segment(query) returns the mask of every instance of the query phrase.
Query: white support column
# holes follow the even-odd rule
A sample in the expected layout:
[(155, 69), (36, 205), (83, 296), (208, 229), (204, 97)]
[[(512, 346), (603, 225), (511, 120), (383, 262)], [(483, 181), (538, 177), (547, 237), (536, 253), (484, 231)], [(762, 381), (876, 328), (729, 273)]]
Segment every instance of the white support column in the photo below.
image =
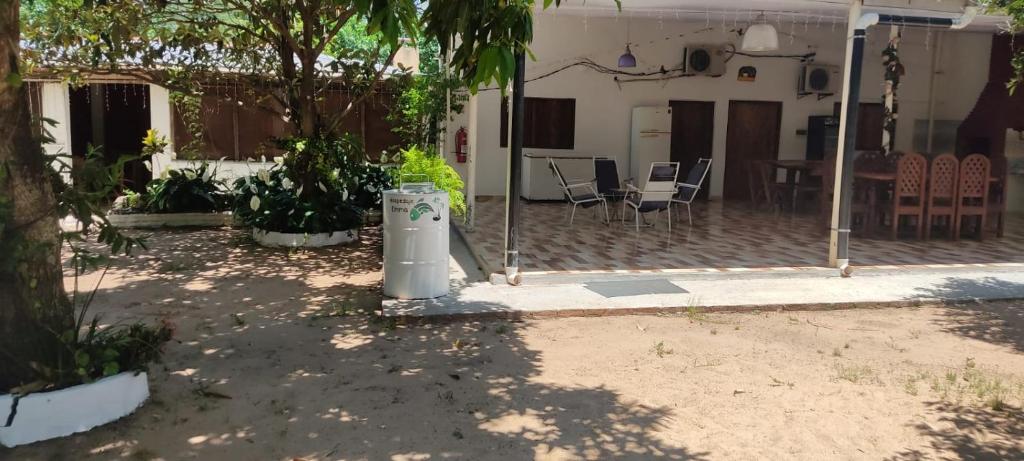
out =
[(478, 94), (471, 94), (468, 103), (468, 141), (466, 194), (467, 212), (467, 231), (471, 232), (475, 230), (476, 169), (478, 153)]
[[(44, 129), (52, 136), (54, 142), (44, 144), (43, 148), (48, 155), (71, 155), (70, 107), (69, 86), (60, 82), (48, 82), (41, 85), (41, 102), (40, 115), (55, 122), (54, 126), (44, 125)], [(70, 183), (70, 174), (65, 174), (64, 179)], [(70, 165), (70, 157), (63, 160)], [(59, 168), (59, 164), (55, 162), (55, 168)]]
[(151, 160), (153, 177), (159, 177), (164, 170), (170, 167), (170, 163), (175, 157), (175, 148), (173, 138), (173, 124), (169, 91), (163, 87), (151, 84), (149, 87), (150, 127), (160, 135), (166, 138), (167, 144), (162, 154), (155, 154)]
[[(833, 197), (828, 263), (829, 267), (837, 267), (838, 261), (838, 238), (841, 194), (844, 193), (841, 181), (845, 155), (854, 155), (854, 152), (845, 152), (845, 141), (847, 136), (845, 120), (840, 123), (837, 154), (835, 162), (834, 192)], [(841, 113), (844, 119), (849, 104), (859, 104), (859, 101), (850, 101), (850, 74), (853, 60), (852, 51), (853, 38), (857, 23), (862, 14), (862, 0), (852, 0), (848, 14), (844, 67)]]

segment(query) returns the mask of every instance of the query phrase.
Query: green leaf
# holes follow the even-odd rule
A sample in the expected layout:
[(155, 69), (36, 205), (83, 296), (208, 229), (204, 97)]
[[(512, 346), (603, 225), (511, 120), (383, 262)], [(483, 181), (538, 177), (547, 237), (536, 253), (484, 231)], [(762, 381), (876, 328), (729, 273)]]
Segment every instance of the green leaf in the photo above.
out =
[(17, 88), (21, 86), (23, 80), (21, 74), (16, 72), (10, 72), (5, 79), (6, 83), (12, 87)]
[(83, 350), (78, 350), (80, 351), (76, 351), (75, 356), (74, 355), (76, 365), (80, 368), (85, 368), (90, 362), (90, 357), (88, 353)]
[(110, 362), (106, 362), (103, 367), (103, 376), (110, 376), (118, 374), (120, 371), (119, 363), (112, 361)]

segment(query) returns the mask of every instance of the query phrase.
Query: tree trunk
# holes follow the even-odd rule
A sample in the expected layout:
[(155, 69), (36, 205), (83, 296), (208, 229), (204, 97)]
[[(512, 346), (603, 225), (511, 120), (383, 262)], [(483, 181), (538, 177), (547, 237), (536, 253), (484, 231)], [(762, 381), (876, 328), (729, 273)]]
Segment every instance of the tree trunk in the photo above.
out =
[(20, 82), (18, 65), (20, 29), (18, 0), (0, 0), (0, 394), (14, 386), (45, 377), (41, 367), (51, 366), (65, 354), (56, 335), (72, 329), (74, 325), (74, 313), (63, 286), (58, 222), (48, 166), (38, 140), (32, 134), (28, 109), (28, 93), (26, 85)]

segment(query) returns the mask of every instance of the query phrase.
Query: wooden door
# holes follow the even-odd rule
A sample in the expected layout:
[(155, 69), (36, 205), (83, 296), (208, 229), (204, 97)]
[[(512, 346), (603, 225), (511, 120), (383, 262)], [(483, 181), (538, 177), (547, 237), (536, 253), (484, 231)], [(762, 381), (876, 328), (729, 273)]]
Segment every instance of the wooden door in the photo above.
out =
[[(670, 160), (681, 164), (680, 178), (684, 178), (690, 168), (696, 164), (699, 158), (711, 158), (713, 145), (715, 103), (710, 101), (670, 101), (670, 106), (672, 110)], [(706, 200), (709, 195), (710, 171), (697, 197)]]
[(749, 200), (750, 194), (748, 171), (752, 160), (773, 160), (778, 158), (782, 106), (782, 102), (756, 101), (730, 101), (729, 108), (723, 197), (727, 200)]
[[(870, 151), (880, 151), (882, 143), (882, 133), (884, 125), (884, 106), (880, 103), (865, 103), (863, 102), (859, 104), (858, 113), (858, 125), (855, 145), (855, 149), (859, 151), (863, 150)], [(834, 105), (834, 113), (841, 118), (842, 116), (841, 103), (837, 102)]]
[(855, 146), (856, 150), (880, 151), (882, 147), (882, 137), (884, 126), (884, 119), (885, 115), (884, 106), (880, 103), (860, 103), (858, 114), (858, 125), (857, 136)]

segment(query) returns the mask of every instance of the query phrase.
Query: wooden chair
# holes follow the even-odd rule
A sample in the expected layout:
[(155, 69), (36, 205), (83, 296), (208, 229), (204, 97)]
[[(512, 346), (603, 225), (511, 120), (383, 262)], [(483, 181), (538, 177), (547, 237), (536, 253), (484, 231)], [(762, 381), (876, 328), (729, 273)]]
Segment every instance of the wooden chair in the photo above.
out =
[(891, 237), (894, 241), (898, 236), (900, 219), (904, 217), (911, 217), (916, 218), (917, 232), (918, 239), (923, 237), (924, 225), (925, 192), (927, 173), (927, 161), (924, 156), (916, 153), (907, 153), (901, 155), (896, 162), (896, 179), (891, 192)]
[(819, 203), (820, 208), (819, 212), (821, 220), (827, 227), (831, 225), (831, 220), (834, 196), (836, 167), (836, 155), (830, 155), (824, 161), (822, 168), (822, 191)]
[(886, 159), (879, 151), (857, 151), (855, 155), (854, 166), (855, 171), (875, 172), (884, 171), (886, 164)]
[[(836, 162), (836, 155), (831, 155), (825, 159), (822, 168), (822, 193), (820, 197), (820, 218), (826, 227), (831, 226), (832, 210), (835, 190)], [(853, 195), (851, 199), (851, 220), (854, 225), (859, 223), (862, 229), (866, 229), (869, 221), (875, 216), (871, 208), (868, 191), (864, 184), (859, 184), (855, 181), (853, 187)]]
[(766, 201), (770, 208), (782, 211), (783, 205), (793, 197), (793, 189), (791, 184), (777, 182), (777, 170), (770, 162), (762, 161), (757, 161), (751, 164), (751, 168), (757, 168), (765, 193)]
[(754, 209), (759, 208), (762, 203), (770, 205), (770, 201), (766, 195), (766, 188), (761, 175), (759, 161), (751, 161), (747, 169), (748, 179), (748, 183), (750, 194), (751, 204)]
[(1007, 158), (1002, 155), (990, 157), (990, 175), (994, 180), (990, 181), (989, 188), (988, 207), (987, 218), (990, 222), (994, 222), (997, 237), (1003, 237), (1005, 226), (1005, 218), (1007, 207), (1006, 187), (1008, 176), (1008, 169)]
[(954, 233), (954, 239), (959, 239), (964, 217), (978, 217), (977, 233), (979, 240), (983, 239), (987, 215), (989, 180), (991, 165), (987, 157), (980, 154), (970, 154), (961, 161), (959, 169), (959, 175)]
[[(858, 181), (854, 179), (853, 194), (851, 201), (851, 212), (852, 224), (860, 223), (864, 232), (871, 232), (881, 211), (873, 206), (872, 196), (877, 194), (878, 190), (873, 190), (877, 184), (870, 182)], [(880, 172), (885, 170), (886, 161), (884, 156), (879, 151), (855, 151), (854, 171), (869, 172)]]
[(953, 233), (953, 225), (956, 213), (956, 195), (957, 191), (959, 162), (954, 154), (942, 154), (934, 159), (930, 169), (926, 216), (924, 225), (925, 231), (925, 239), (930, 239), (934, 219), (938, 217), (946, 217), (946, 224), (950, 230), (951, 238)]

